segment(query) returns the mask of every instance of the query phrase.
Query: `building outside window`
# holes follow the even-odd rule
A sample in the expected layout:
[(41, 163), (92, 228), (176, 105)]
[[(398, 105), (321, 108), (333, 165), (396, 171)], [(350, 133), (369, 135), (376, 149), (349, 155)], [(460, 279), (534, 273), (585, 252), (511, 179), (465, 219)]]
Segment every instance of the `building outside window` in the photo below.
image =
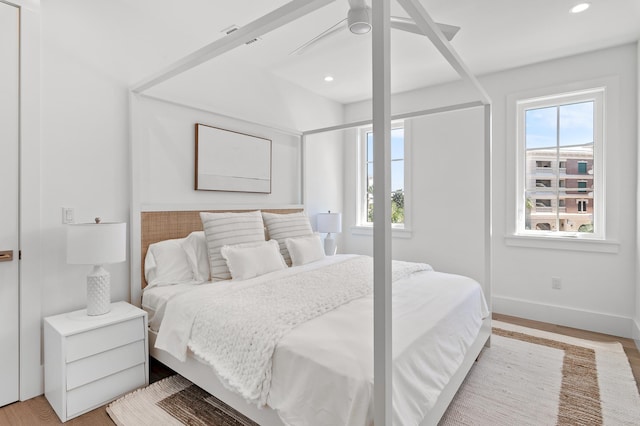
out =
[(594, 238), (603, 238), (603, 186), (602, 150), (603, 108), (604, 88), (586, 91), (517, 101), (518, 137), (518, 172), (517, 197), (518, 203), (517, 232), (522, 235), (541, 235), (559, 236), (577, 234)]
[[(405, 181), (405, 169), (407, 165), (405, 159), (405, 139), (403, 123), (393, 123), (391, 133), (391, 192), (390, 196), (391, 206), (391, 218), (392, 226), (403, 228), (406, 221), (405, 197), (407, 197)], [(373, 206), (374, 200), (373, 191), (375, 183), (373, 177), (373, 129), (369, 127), (360, 130), (361, 151), (361, 187), (359, 191), (361, 200), (360, 225), (373, 225)]]

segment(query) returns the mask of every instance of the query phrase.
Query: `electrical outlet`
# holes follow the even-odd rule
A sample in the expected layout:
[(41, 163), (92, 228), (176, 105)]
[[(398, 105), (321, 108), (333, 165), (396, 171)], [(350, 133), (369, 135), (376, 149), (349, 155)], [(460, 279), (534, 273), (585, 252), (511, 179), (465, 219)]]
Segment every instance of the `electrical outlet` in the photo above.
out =
[(559, 277), (552, 277), (551, 279), (552, 289), (555, 289), (560, 290), (562, 287), (561, 278)]
[(64, 208), (63, 206), (62, 211), (62, 223), (65, 224), (71, 224), (75, 223), (75, 218), (74, 209), (72, 208)]

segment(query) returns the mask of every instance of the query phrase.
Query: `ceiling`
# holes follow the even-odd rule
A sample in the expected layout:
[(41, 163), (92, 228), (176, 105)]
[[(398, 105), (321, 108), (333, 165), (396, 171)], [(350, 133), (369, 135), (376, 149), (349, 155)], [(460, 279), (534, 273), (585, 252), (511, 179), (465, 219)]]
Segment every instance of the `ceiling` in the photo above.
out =
[[(590, 0), (592, 6), (581, 14), (570, 14), (569, 9), (579, 1), (573, 0), (421, 0), (434, 21), (462, 27), (451, 44), (474, 74), (479, 75), (640, 40), (640, 0)], [(265, 35), (256, 43), (238, 48), (224, 55), (225, 61), (262, 70), (320, 95), (344, 104), (371, 98), (371, 34), (357, 36), (345, 31), (311, 49), (302, 55), (292, 56), (290, 52), (346, 17), (349, 5), (347, 0), (337, 0), (327, 6)], [(426, 38), (415, 34), (392, 30), (391, 48), (392, 92), (397, 93), (457, 79), (456, 74)], [(192, 18), (181, 21), (183, 34), (189, 38), (188, 46), (202, 46), (224, 36), (222, 30), (232, 25), (243, 26), (283, 4), (288, 0), (194, 0), (189, 10)], [(154, 2), (152, 15), (165, 23), (184, 12), (184, 8), (169, 5), (176, 2)], [(392, 15), (409, 17), (394, 0), (390, 3)], [(323, 80), (326, 75), (334, 76), (334, 81), (329, 83)]]

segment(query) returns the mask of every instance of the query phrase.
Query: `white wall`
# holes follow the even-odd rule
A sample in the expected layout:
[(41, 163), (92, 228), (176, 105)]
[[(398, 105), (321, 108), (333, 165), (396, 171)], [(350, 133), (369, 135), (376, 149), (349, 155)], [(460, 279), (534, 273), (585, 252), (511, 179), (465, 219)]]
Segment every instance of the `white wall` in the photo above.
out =
[[(330, 211), (335, 212), (344, 212), (343, 202), (345, 187), (346, 189), (344, 170), (345, 159), (343, 154), (344, 142), (341, 132), (331, 132), (307, 136), (304, 143), (304, 202), (306, 211), (310, 218), (313, 229), (317, 230), (316, 221), (317, 213)], [(344, 252), (342, 233), (336, 236), (338, 252)]]
[[(493, 279), (492, 284), (494, 311), (629, 337), (632, 331), (632, 319), (636, 314), (636, 278), (635, 273), (636, 235), (637, 103), (637, 47), (633, 44), (538, 64), (485, 76), (479, 78), (493, 100)], [(613, 81), (607, 100), (606, 166), (607, 212), (607, 239), (617, 242), (618, 253), (585, 252), (570, 250), (526, 248), (508, 246), (504, 239), (513, 233), (512, 205), (514, 198), (513, 158), (508, 155), (513, 139), (507, 132), (507, 97), (513, 94), (552, 87), (567, 87), (578, 81), (598, 80)], [(456, 83), (394, 96), (393, 113), (399, 113), (470, 100), (469, 92)], [(407, 242), (394, 239), (394, 247), (404, 247), (398, 254), (425, 252), (425, 247), (446, 249), (442, 256), (456, 256), (456, 250), (466, 247), (457, 237), (450, 243), (449, 234), (417, 235)], [(455, 146), (462, 158), (466, 151), (476, 147), (474, 138), (469, 138), (460, 128), (468, 126), (466, 120), (454, 120), (452, 124), (441, 121), (442, 125), (450, 124)], [(455, 187), (462, 186), (464, 182), (481, 178), (473, 168), (467, 173), (451, 173), (439, 180)], [(369, 113), (367, 102), (346, 106), (345, 113), (349, 121), (365, 117)], [(355, 210), (353, 184), (345, 192), (345, 209)], [(346, 246), (361, 251), (361, 238), (346, 233)], [(419, 138), (430, 140), (432, 135), (440, 135), (439, 130), (425, 127)], [(561, 277), (563, 287), (560, 291), (551, 289), (551, 276)], [(413, 154), (412, 164), (428, 164), (434, 160)], [(428, 215), (431, 210), (417, 207), (414, 215)], [(345, 158), (354, 158), (350, 148), (346, 148)], [(455, 272), (459, 265), (447, 265), (447, 269)], [(356, 163), (346, 164), (347, 173)], [(419, 194), (419, 201), (427, 195)]]
[[(140, 156), (138, 157), (140, 170), (140, 203), (150, 205), (197, 205), (214, 207), (227, 205), (250, 204), (256, 206), (276, 206), (301, 204), (301, 150), (298, 136), (279, 132), (273, 129), (195, 109), (146, 98), (140, 98), (138, 106), (140, 110), (135, 123), (136, 131), (140, 136)], [(272, 140), (272, 190), (271, 194), (211, 191), (194, 191), (195, 151), (195, 123), (199, 123), (266, 138)]]
[[(66, 265), (65, 229), (62, 223), (61, 207), (75, 208), (76, 222), (87, 222), (98, 216), (109, 221), (128, 221), (129, 197), (127, 90), (126, 82), (128, 74), (126, 62), (131, 52), (124, 46), (119, 45), (120, 38), (111, 38), (105, 27), (111, 18), (117, 19), (117, 11), (104, 15), (100, 9), (92, 11), (79, 2), (53, 2), (42, 4), (42, 129), (41, 166), (42, 212), (42, 250), (48, 255), (43, 258), (42, 315), (46, 316), (84, 307), (86, 298), (86, 275), (90, 267)], [(126, 300), (128, 296), (128, 262), (107, 266), (111, 276), (112, 300)], [(128, 31), (124, 25), (119, 31)]]

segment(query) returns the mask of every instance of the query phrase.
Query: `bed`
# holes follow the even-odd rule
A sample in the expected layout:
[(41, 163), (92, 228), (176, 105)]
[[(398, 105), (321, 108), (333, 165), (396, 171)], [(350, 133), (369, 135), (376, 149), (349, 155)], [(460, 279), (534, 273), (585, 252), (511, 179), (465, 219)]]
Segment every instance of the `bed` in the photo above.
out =
[[(224, 37), (219, 38), (131, 86), (130, 97), (132, 202), (131, 217), (131, 245), (133, 257), (131, 299), (134, 304), (141, 303), (140, 266), (136, 257), (147, 249), (144, 242), (145, 208), (186, 209), (195, 197), (187, 197), (183, 200), (162, 197), (152, 200), (146, 200), (144, 183), (149, 177), (144, 175), (146, 160), (143, 150), (148, 129), (139, 128), (140, 118), (145, 115), (144, 98), (151, 98), (213, 114), (226, 120), (230, 118), (265, 126), (276, 131), (297, 136), (301, 143), (301, 170), (297, 180), (301, 184), (298, 196), (275, 202), (304, 204), (307, 196), (304, 180), (312, 176), (306, 173), (303, 149), (308, 136), (349, 129), (372, 124), (375, 141), (374, 173), (377, 184), (374, 189), (375, 199), (386, 199), (390, 189), (390, 170), (385, 165), (390, 147), (390, 122), (395, 120), (478, 107), (483, 109), (484, 120), (482, 132), (484, 136), (484, 249), (482, 253), (484, 260), (483, 286), (489, 305), (491, 304), (492, 260), (491, 230), (492, 226), (492, 183), (491, 100), (486, 91), (463, 61), (425, 9), (419, 0), (398, 0), (399, 4), (415, 23), (419, 32), (426, 36), (472, 91), (474, 100), (417, 111), (403, 111), (392, 115), (389, 61), (391, 54), (390, 32), (391, 22), (389, 2), (382, 0), (371, 0), (372, 35), (372, 89), (372, 115), (362, 121), (339, 124), (322, 122), (313, 124), (327, 127), (309, 129), (306, 120), (294, 120), (284, 127), (270, 123), (254, 123), (237, 110), (232, 109), (220, 111), (200, 101), (197, 105), (185, 103), (181, 95), (165, 97), (152, 95), (154, 88), (202, 64), (288, 24), (329, 4), (334, 0), (291, 0), (272, 11), (250, 22)], [(374, 257), (375, 261), (374, 352), (374, 417), (378, 425), (392, 423), (391, 353), (392, 339), (390, 267), (391, 255), (390, 209), (380, 202), (374, 205)], [(232, 394), (224, 396), (224, 389), (217, 385), (210, 372), (196, 361), (181, 363), (164, 352), (152, 349), (152, 355), (196, 382), (209, 391), (263, 424), (280, 424), (279, 417), (272, 411), (254, 409)], [(483, 319), (476, 337), (467, 350), (460, 365), (442, 390), (421, 424), (435, 424), (443, 413), (484, 345), (490, 339), (490, 318)], [(186, 236), (188, 231), (164, 237), (175, 238)], [(207, 198), (207, 203), (216, 202), (214, 198)], [(156, 337), (151, 333), (150, 342)]]
[[(194, 322), (204, 320), (202, 307), (196, 304), (209, 299), (221, 305), (209, 309), (225, 319), (227, 305), (246, 303), (266, 287), (298, 288), (302, 284), (315, 281), (330, 282), (325, 276), (349, 277), (347, 281), (355, 283), (372, 264), (370, 258), (353, 255), (338, 255), (286, 268), (243, 280), (218, 281), (212, 284), (203, 284), (201, 280), (184, 281), (175, 285), (153, 286), (143, 291), (142, 305), (149, 314), (150, 355), (262, 425), (303, 424), (372, 424), (373, 364), (372, 293), (364, 290), (314, 316), (302, 319), (278, 338), (269, 358), (267, 385), (252, 394), (232, 380), (223, 367), (216, 371), (209, 364), (212, 360), (190, 334), (192, 330), (208, 329)], [(470, 278), (434, 271), (427, 265), (394, 263), (394, 291), (393, 414), (393, 424), (436, 424), (490, 337), (490, 318), (480, 286)], [(197, 211), (183, 212), (148, 212), (142, 214), (142, 259), (146, 259), (149, 246), (160, 241), (182, 238), (203, 228)], [(299, 209), (269, 211), (284, 216), (299, 213)], [(342, 287), (339, 283), (330, 292), (333, 298)], [(310, 287), (300, 291), (315, 291)]]

